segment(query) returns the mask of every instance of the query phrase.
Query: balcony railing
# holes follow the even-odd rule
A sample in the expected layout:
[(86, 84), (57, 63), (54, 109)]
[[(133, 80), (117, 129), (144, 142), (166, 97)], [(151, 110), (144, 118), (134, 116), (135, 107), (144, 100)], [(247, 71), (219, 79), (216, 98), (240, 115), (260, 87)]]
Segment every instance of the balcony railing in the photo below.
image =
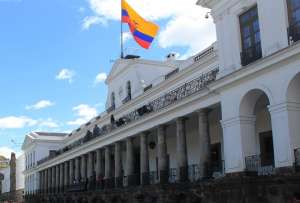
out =
[[(83, 138), (79, 139), (67, 146), (57, 151), (56, 156), (58, 156), (63, 153), (71, 150), (77, 147), (82, 146), (82, 144), (100, 136), (103, 136), (110, 133), (114, 130), (135, 121), (142, 119), (144, 116), (154, 112), (157, 112), (164, 108), (165, 108), (194, 94), (201, 91), (208, 85), (215, 81), (220, 68), (216, 68), (182, 85), (171, 91), (164, 94), (156, 99), (141, 107), (136, 109), (120, 118), (116, 120), (119, 121), (120, 125), (110, 124), (103, 125), (102, 127), (95, 126), (95, 128), (98, 128), (97, 133), (93, 132), (93, 136), (88, 139)], [(39, 165), (45, 162), (54, 157), (47, 157), (45, 160), (38, 163)], [(114, 105), (107, 110), (108, 114), (115, 109)]]
[(241, 53), (241, 62), (242, 66), (245, 66), (253, 62), (254, 62), (259, 59), (263, 57), (262, 56), (261, 43), (258, 43), (253, 46), (243, 50)]
[(291, 44), (300, 40), (300, 22), (296, 22), (298, 23), (292, 24), (290, 25), (288, 29), (288, 35), (289, 43)]
[(246, 171), (249, 172), (256, 174), (259, 176), (265, 176), (274, 175), (275, 173), (275, 169), (273, 165), (262, 166), (261, 162), (261, 158), (260, 155), (254, 155), (245, 158)]
[(172, 168), (170, 169), (169, 170), (169, 183), (176, 183), (178, 174), (177, 173), (177, 168)]

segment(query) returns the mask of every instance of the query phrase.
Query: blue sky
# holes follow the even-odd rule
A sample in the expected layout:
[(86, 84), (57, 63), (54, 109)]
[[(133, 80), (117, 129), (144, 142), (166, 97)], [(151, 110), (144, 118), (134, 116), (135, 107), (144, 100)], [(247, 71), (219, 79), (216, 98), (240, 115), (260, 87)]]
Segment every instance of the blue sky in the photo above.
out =
[[(0, 91), (1, 95), (0, 106), (0, 153), (7, 154), (10, 150), (19, 151), (25, 135), (31, 131), (54, 131), (65, 132), (73, 130), (81, 123), (86, 121), (104, 110), (107, 90), (103, 81), (110, 70), (113, 60), (118, 58), (120, 53), (120, 43), (119, 0), (0, 0)], [(207, 10), (195, 5), (195, 0), (163, 0), (127, 0), (142, 15), (160, 25), (160, 32), (150, 50), (143, 50), (137, 46), (128, 33), (125, 34), (126, 41), (125, 45), (127, 53), (136, 54), (149, 59), (162, 60), (167, 53), (176, 51), (183, 59), (203, 49), (215, 40), (214, 27), (211, 19), (207, 20), (204, 16)], [(129, 30), (125, 24), (125, 31)]]

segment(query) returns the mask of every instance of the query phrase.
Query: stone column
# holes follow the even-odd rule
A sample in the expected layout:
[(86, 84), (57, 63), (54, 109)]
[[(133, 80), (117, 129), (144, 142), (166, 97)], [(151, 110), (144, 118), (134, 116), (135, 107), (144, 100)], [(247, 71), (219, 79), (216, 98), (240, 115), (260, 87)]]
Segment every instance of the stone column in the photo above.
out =
[(42, 192), (44, 195), (46, 187), (44, 186), (46, 186), (45, 183), (46, 180), (45, 175), (45, 170), (43, 170), (42, 173)]
[(200, 170), (200, 177), (208, 177), (212, 175), (210, 171), (211, 171), (211, 154), (210, 145), (211, 147), (209, 131), (208, 126), (208, 114), (206, 110), (202, 110), (198, 112), (198, 130), (199, 138), (200, 144), (199, 142), (200, 154), (200, 160), (199, 164)]
[(59, 166), (60, 168), (60, 174), (59, 172), (60, 176), (59, 187), (60, 192), (63, 192), (64, 180), (64, 166), (62, 162)]
[(55, 193), (56, 191), (55, 192), (56, 184), (56, 168), (54, 165), (52, 168), (52, 192)]
[(158, 142), (157, 144), (158, 162), (158, 166), (160, 183), (164, 184), (167, 183), (168, 183), (169, 173), (169, 158), (167, 152), (166, 133), (166, 128), (164, 125), (160, 125), (157, 130), (157, 138)]
[(187, 154), (186, 135), (185, 122), (185, 118), (178, 118), (176, 121), (176, 129), (177, 147), (177, 153), (178, 169), (179, 171), (178, 175), (179, 175), (178, 179), (180, 182), (184, 182), (188, 180), (188, 159)]
[(95, 153), (91, 152), (89, 154), (88, 152), (88, 157), (87, 172), (88, 184), (90, 189), (92, 189), (94, 182), (94, 175), (93, 177), (94, 173), (94, 154)]
[(75, 158), (75, 179), (76, 183), (79, 183), (80, 181), (80, 157), (76, 157), (78, 158)]
[(56, 183), (55, 188), (55, 192), (59, 193), (60, 189), (60, 166), (58, 165), (55, 166), (56, 172), (56, 178), (55, 176), (56, 182), (55, 180)]
[(140, 136), (140, 161), (141, 167), (140, 165), (141, 173), (141, 183), (142, 185), (146, 185), (150, 183), (149, 168), (149, 160), (148, 143), (148, 136), (146, 133), (142, 133)]
[(69, 175), (70, 177), (69, 170), (69, 165), (67, 160), (64, 164), (64, 191), (67, 191), (69, 180)]
[(112, 186), (111, 181), (112, 177), (110, 176), (112, 176), (111, 169), (111, 162), (110, 147), (108, 146), (106, 147), (105, 148), (105, 187), (108, 188)]
[(122, 157), (121, 144), (120, 142), (116, 142), (115, 145), (115, 183), (116, 187), (121, 187), (123, 186), (123, 182), (122, 165)]
[(103, 184), (103, 172), (102, 167), (103, 169), (102, 162), (102, 150), (100, 149), (99, 148), (96, 152), (96, 172), (97, 186), (98, 188), (102, 188)]
[(126, 143), (126, 174), (128, 182), (128, 186), (131, 186), (136, 184), (136, 178), (134, 172), (135, 174), (134, 167), (134, 162), (135, 164), (134, 155), (133, 142), (133, 138), (127, 138)]
[(86, 183), (87, 175), (87, 170), (86, 159), (86, 155), (82, 155), (81, 158), (81, 181), (82, 183)]
[(48, 178), (48, 193), (51, 193), (52, 181), (52, 179), (51, 174), (52, 176), (51, 172), (51, 168), (46, 169), (48, 170), (48, 174), (47, 172)]
[(74, 179), (74, 161), (72, 158), (69, 162), (69, 185), (73, 185)]
[(42, 187), (42, 172), (40, 171), (38, 172), (39, 178), (38, 177), (39, 183), (39, 187), (38, 189), (41, 193)]

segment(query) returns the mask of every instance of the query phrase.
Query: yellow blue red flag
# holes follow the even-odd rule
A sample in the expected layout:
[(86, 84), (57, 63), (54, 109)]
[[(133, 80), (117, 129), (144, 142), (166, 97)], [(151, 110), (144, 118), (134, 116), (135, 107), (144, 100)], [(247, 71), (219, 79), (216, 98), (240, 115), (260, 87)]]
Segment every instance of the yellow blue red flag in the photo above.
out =
[(129, 26), (131, 32), (136, 42), (142, 47), (146, 49), (148, 49), (153, 41), (158, 32), (159, 28), (157, 25), (144, 19), (124, 0), (122, 0), (122, 23), (127, 23)]

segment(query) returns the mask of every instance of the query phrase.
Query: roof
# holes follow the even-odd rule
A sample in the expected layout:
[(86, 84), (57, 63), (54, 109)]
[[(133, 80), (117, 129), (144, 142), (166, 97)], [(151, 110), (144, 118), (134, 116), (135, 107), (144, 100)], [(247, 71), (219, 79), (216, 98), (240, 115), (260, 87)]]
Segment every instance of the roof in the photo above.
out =
[(49, 141), (56, 142), (60, 142), (64, 140), (68, 134), (66, 133), (62, 133), (44, 132), (32, 132), (28, 134), (27, 134), (23, 143), (22, 148), (23, 149), (29, 144), (35, 141), (45, 141), (45, 142)]

